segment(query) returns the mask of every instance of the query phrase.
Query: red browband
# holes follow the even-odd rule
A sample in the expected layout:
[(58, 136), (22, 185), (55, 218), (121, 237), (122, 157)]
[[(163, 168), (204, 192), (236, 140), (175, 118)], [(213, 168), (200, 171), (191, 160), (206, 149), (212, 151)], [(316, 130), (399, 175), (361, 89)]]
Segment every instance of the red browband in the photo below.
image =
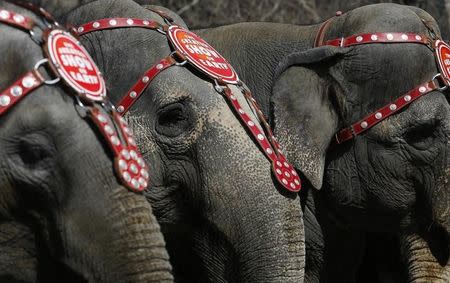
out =
[[(112, 109), (108, 109), (103, 105), (108, 105), (104, 91), (104, 81), (93, 61), (83, 48), (73, 36), (56, 27), (59, 25), (55, 22), (50, 23), (51, 16), (43, 10), (33, 6), (33, 8), (47, 20), (48, 27), (43, 30), (42, 40), (36, 41), (42, 43), (41, 47), (44, 51), (45, 57), (37, 62), (32, 70), (26, 73), (7, 88), (0, 92), (0, 116), (4, 115), (20, 101), (34, 90), (44, 85), (52, 85), (61, 81), (71, 88), (79, 106), (84, 108), (107, 142), (114, 155), (115, 171), (122, 184), (131, 190), (137, 192), (141, 192), (147, 187), (149, 176), (147, 167), (138, 150), (132, 134), (125, 121)], [(33, 29), (39, 26), (30, 18), (9, 10), (0, 9), (0, 22), (28, 32), (33, 38), (34, 34)], [(47, 66), (50, 73), (56, 77), (48, 81), (38, 70)], [(66, 74), (73, 68), (82, 69), (84, 76), (80, 74), (75, 78)], [(99, 87), (97, 92), (91, 91), (84, 85), (90, 83), (95, 87)], [(62, 65), (56, 62), (61, 59), (63, 60)], [(28, 4), (23, 4), (28, 8)], [(80, 56), (75, 58), (70, 56)]]
[[(388, 117), (396, 113), (419, 98), (435, 90), (443, 91), (447, 89), (450, 79), (445, 68), (450, 64), (444, 64), (442, 57), (439, 52), (438, 47), (444, 46), (449, 47), (445, 43), (439, 40), (435, 40), (426, 35), (413, 33), (385, 32), (365, 33), (324, 41), (325, 33), (334, 16), (322, 24), (319, 29), (314, 43), (315, 47), (329, 45), (343, 48), (365, 44), (379, 44), (402, 43), (413, 43), (426, 45), (436, 51), (435, 55), (440, 65), (438, 64), (441, 73), (435, 75), (431, 81), (421, 84), (394, 101), (370, 114), (363, 119), (340, 131), (335, 136), (335, 140), (338, 145), (349, 140), (371, 128)], [(342, 15), (342, 13), (337, 13), (336, 16)]]
[[(118, 103), (117, 108), (118, 112), (124, 115), (142, 94), (152, 81), (159, 73), (168, 68), (175, 65), (182, 66), (189, 63), (201, 71), (216, 82), (215, 89), (225, 97), (228, 101), (236, 115), (257, 143), (266, 156), (272, 163), (272, 169), (276, 178), (283, 187), (292, 192), (298, 192), (301, 188), (301, 184), (300, 179), (293, 166), (288, 163), (272, 133), (269, 126), (251, 94), (243, 85), (240, 81), (236, 80), (236, 85), (242, 92), (248, 103), (252, 105), (263, 128), (262, 131), (257, 125), (243, 109), (238, 100), (232, 93), (231, 89), (227, 85), (221, 78), (201, 69), (186, 55), (181, 50), (177, 48), (168, 34), (173, 29), (179, 30), (182, 28), (172, 25), (173, 20), (162, 12), (154, 11), (158, 13), (170, 26), (160, 24), (157, 22), (149, 20), (132, 18), (111, 18), (98, 20), (87, 23), (76, 28), (76, 32), (80, 36), (93, 31), (121, 28), (137, 27), (151, 29), (167, 35), (169, 41), (175, 51), (148, 69), (143, 75)], [(216, 51), (211, 46), (211, 57), (217, 55)], [(192, 39), (196, 35), (188, 31), (184, 30), (185, 33), (189, 33)], [(198, 46), (203, 47), (207, 45), (205, 41)], [(204, 41), (196, 37), (194, 41)], [(238, 76), (231, 76), (232, 80)]]

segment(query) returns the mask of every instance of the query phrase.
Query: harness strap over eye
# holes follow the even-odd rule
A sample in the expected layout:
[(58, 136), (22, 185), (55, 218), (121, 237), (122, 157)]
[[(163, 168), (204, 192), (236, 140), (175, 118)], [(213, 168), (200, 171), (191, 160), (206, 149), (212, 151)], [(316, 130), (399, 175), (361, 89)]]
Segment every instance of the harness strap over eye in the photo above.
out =
[[(394, 101), (375, 111), (368, 115), (363, 119), (339, 131), (335, 136), (335, 142), (339, 144), (352, 139), (356, 136), (361, 134), (390, 116), (397, 113), (411, 103), (421, 97), (435, 90), (442, 91), (446, 90), (450, 84), (450, 46), (440, 39), (435, 39), (423, 34), (394, 32), (386, 32), (364, 33), (324, 41), (326, 30), (331, 24), (333, 17), (322, 24), (319, 28), (315, 41), (315, 47), (329, 45), (343, 48), (348, 47), (366, 44), (387, 44), (412, 43), (425, 45), (435, 50), (435, 58), (440, 72), (433, 77), (432, 80), (419, 85)], [(342, 13), (335, 15), (338, 16), (342, 15)], [(426, 26), (429, 31), (430, 26)]]
[[(71, 34), (60, 29), (58, 24), (50, 21), (51, 17), (43, 9), (39, 9), (33, 6), (47, 21), (48, 27), (46, 25), (42, 31), (42, 37), (34, 42), (39, 42), (44, 52), (45, 57), (37, 62), (33, 70), (29, 71), (0, 93), (0, 117), (9, 111), (31, 92), (44, 85), (53, 85), (62, 81), (71, 91), (80, 106), (85, 108), (88, 115), (97, 127), (109, 146), (114, 156), (114, 168), (121, 183), (129, 189), (136, 192), (141, 192), (147, 187), (149, 176), (147, 167), (138, 150), (132, 134), (125, 121), (110, 107), (106, 107), (110, 104), (106, 97), (106, 90), (104, 81), (99, 70), (88, 53)], [(30, 32), (31, 39), (36, 39), (33, 29), (42, 27), (32, 19), (10, 10), (0, 9), (0, 22), (18, 29)], [(44, 63), (47, 67), (47, 71), (56, 77), (47, 81), (39, 69), (44, 67)], [(25, 8), (29, 6), (24, 4)]]
[[(172, 66), (184, 66), (188, 63), (201, 72), (214, 82), (216, 91), (222, 94), (237, 117), (250, 135), (272, 164), (272, 171), (277, 181), (288, 191), (297, 192), (301, 189), (301, 181), (293, 166), (289, 163), (281, 151), (264, 116), (249, 91), (245, 88), (232, 67), (217, 51), (197, 35), (176, 25), (173, 25), (173, 20), (164, 13), (158, 12), (168, 25), (163, 25), (151, 20), (131, 18), (112, 18), (96, 20), (82, 25), (75, 29), (80, 36), (94, 31), (134, 27), (155, 30), (166, 36), (173, 52), (158, 62), (146, 71), (119, 102), (117, 106), (118, 111), (123, 116), (138, 99), (156, 76), (166, 69)], [(262, 129), (258, 127), (256, 122), (246, 113), (238, 100), (233, 94), (228, 84), (236, 85), (240, 89), (247, 101), (256, 110), (256, 115), (261, 123)]]

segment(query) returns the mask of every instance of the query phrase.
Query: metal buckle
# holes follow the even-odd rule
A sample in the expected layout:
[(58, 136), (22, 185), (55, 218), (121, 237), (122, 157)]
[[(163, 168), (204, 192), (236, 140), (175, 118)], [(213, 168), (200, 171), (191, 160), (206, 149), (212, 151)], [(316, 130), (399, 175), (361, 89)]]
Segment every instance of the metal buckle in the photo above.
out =
[[(39, 75), (42, 79), (43, 78), (45, 77), (39, 72), (39, 68), (45, 64), (49, 62), (50, 61), (46, 58), (44, 58), (40, 60), (35, 64), (34, 69)], [(59, 82), (62, 79), (59, 77), (55, 77), (57, 78), (47, 80), (43, 80), (43, 83), (47, 85), (53, 85)]]
[(445, 91), (448, 87), (448, 86), (445, 82), (444, 78), (443, 78), (441, 73), (437, 73), (432, 79), (432, 80), (434, 84), (437, 89), (437, 90), (441, 91)]
[[(169, 54), (172, 58), (174, 58), (176, 62), (175, 65), (178, 66), (184, 66), (188, 61), (185, 57), (185, 56), (181, 54), (177, 51), (174, 51)], [(184, 60), (180, 62), (177, 60), (181, 59)]]
[(214, 88), (219, 94), (223, 94), (224, 92), (225, 87), (220, 85), (217, 80), (218, 79), (214, 79)]

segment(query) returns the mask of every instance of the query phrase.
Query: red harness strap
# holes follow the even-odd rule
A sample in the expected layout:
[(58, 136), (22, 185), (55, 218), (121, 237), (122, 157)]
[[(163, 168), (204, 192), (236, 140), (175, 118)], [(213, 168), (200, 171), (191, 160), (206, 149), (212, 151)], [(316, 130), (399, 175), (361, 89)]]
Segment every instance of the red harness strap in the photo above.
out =
[[(348, 47), (365, 44), (380, 44), (403, 43), (413, 43), (426, 45), (436, 50), (435, 56), (441, 73), (435, 75), (431, 81), (422, 84), (413, 89), (387, 105), (370, 114), (363, 119), (353, 124), (349, 127), (343, 129), (336, 133), (335, 138), (336, 143), (339, 144), (352, 139), (356, 136), (366, 131), (385, 119), (399, 111), (419, 98), (435, 90), (444, 91), (450, 84), (450, 61), (445, 58), (450, 52), (450, 47), (444, 42), (440, 40), (435, 40), (426, 35), (413, 33), (385, 32), (365, 33), (324, 41), (325, 33), (333, 18), (331, 18), (322, 24), (317, 33), (315, 43), (315, 47), (323, 46), (327, 45), (339, 47)], [(440, 87), (438, 79), (445, 85)]]
[(366, 131), (388, 117), (396, 113), (419, 98), (435, 90), (440, 89), (440, 87), (436, 85), (435, 81), (433, 80), (419, 86), (410, 91), (397, 99), (393, 102), (383, 107), (372, 113), (363, 119), (346, 128), (341, 130), (337, 133), (335, 137), (338, 144), (340, 144), (355, 137), (356, 136)]
[[(120, 101), (117, 106), (118, 111), (123, 116), (138, 99), (156, 76), (164, 70), (175, 65), (183, 65), (188, 62), (217, 83), (215, 89), (226, 98), (236, 115), (257, 143), (266, 156), (272, 162), (272, 169), (277, 180), (286, 189), (293, 192), (298, 192), (301, 188), (301, 181), (293, 166), (289, 164), (279, 147), (263, 115), (249, 91), (244, 88), (229, 63), (202, 39), (193, 33), (175, 25), (166, 26), (150, 20), (125, 18), (111, 18), (93, 21), (78, 27), (75, 31), (80, 35), (99, 30), (134, 27), (146, 28), (158, 31), (166, 35), (175, 51), (148, 69)], [(237, 99), (232, 93), (231, 89), (227, 86), (227, 82), (238, 86), (247, 100), (256, 111), (257, 116), (261, 122), (263, 128), (262, 131), (243, 109)], [(167, 23), (171, 24), (174, 20), (158, 10), (159, 15), (164, 18)], [(212, 66), (219, 69), (215, 71), (208, 68)], [(189, 46), (182, 44), (189, 42)]]
[[(105, 108), (108, 103), (105, 96), (104, 82), (97, 67), (89, 55), (73, 36), (57, 28), (57, 23), (47, 21), (48, 27), (44, 29), (42, 39), (35, 42), (42, 42), (41, 48), (44, 50), (45, 58), (38, 61), (33, 70), (29, 71), (7, 88), (0, 92), (0, 117), (4, 115), (34, 90), (44, 85), (52, 85), (62, 81), (71, 89), (79, 105), (84, 108), (108, 144), (114, 155), (114, 165), (117, 176), (123, 185), (132, 191), (141, 192), (147, 187), (149, 176), (147, 167), (138, 150), (132, 134), (124, 120), (114, 110)], [(39, 26), (30, 18), (9, 10), (0, 9), (0, 22), (28, 32), (33, 36), (32, 29)], [(38, 69), (44, 64), (49, 64), (49, 71), (57, 78), (47, 81)], [(33, 6), (34, 10), (38, 10), (38, 15), (42, 13), (46, 20), (50, 20), (51, 16), (45, 14), (45, 10), (39, 9)]]

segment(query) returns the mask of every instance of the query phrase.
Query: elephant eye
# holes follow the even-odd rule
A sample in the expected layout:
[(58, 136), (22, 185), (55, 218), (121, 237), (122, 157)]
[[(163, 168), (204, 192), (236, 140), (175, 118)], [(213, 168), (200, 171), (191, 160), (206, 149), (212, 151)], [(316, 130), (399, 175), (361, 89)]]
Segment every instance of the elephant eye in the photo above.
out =
[(177, 102), (164, 107), (158, 112), (157, 117), (156, 131), (160, 134), (170, 137), (175, 137), (181, 134), (190, 128), (192, 124), (193, 117), (192, 112), (187, 104), (182, 102)]
[(30, 134), (21, 138), (18, 142), (18, 154), (23, 164), (29, 167), (34, 167), (42, 163), (55, 156), (55, 149), (52, 142), (46, 136), (39, 134)]
[(436, 125), (429, 124), (425, 124), (413, 128), (406, 132), (405, 139), (407, 143), (418, 149), (423, 150), (427, 149), (431, 146), (435, 139), (436, 131)]

